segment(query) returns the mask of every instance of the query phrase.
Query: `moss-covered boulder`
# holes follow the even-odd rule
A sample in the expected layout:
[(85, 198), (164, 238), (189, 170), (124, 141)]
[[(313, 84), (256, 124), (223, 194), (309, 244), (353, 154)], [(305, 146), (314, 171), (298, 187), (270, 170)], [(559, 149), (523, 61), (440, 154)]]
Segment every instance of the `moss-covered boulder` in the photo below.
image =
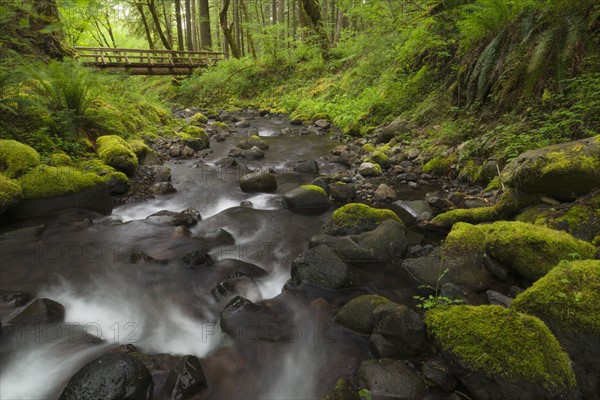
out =
[(26, 145), (14, 140), (6, 140), (0, 139), (0, 173), (2, 173), (9, 178), (17, 178), (23, 174), (28, 170), (39, 165), (40, 163), (40, 157), (36, 150)]
[(197, 126), (203, 126), (207, 124), (208, 123), (208, 119), (204, 114), (200, 113), (196, 113), (196, 114), (189, 118), (190, 125), (191, 124)]
[(493, 224), (480, 227), (486, 231), (486, 250), (491, 257), (505, 266), (516, 270), (530, 281), (535, 281), (548, 273), (560, 260), (567, 260), (575, 256), (585, 259), (590, 259), (594, 258), (596, 250), (594, 246), (589, 243), (580, 240), (567, 233), (540, 226), (519, 222), (499, 221)]
[(596, 193), (584, 196), (578, 199), (575, 203), (564, 204), (554, 207), (543, 204), (531, 208), (518, 215), (516, 219), (520, 221), (548, 227), (553, 229), (565, 231), (580, 239), (590, 242), (600, 233), (600, 191)]
[(121, 137), (114, 135), (100, 136), (96, 141), (97, 147), (97, 153), (99, 157), (104, 163), (117, 169), (127, 174), (132, 174), (137, 166), (138, 164), (138, 159), (131, 146)]
[(494, 206), (468, 209), (458, 209), (449, 211), (438, 215), (431, 221), (431, 225), (436, 227), (445, 228), (451, 227), (458, 222), (465, 222), (475, 224), (486, 222), (493, 222), (502, 219), (507, 219), (526, 207), (533, 205), (538, 203), (540, 198), (539, 194), (528, 194), (510, 190), (503, 194), (500, 200)]
[(23, 197), (22, 189), (18, 182), (5, 176), (5, 175), (0, 173), (0, 215), (15, 205), (19, 203)]
[[(465, 223), (456, 223), (447, 237), (442, 246), (441, 265), (443, 277), (440, 283), (442, 284), (450, 282), (457, 284), (473, 292), (479, 292), (489, 288), (493, 280), (492, 276), (488, 269), (484, 265), (483, 260), (486, 250), (486, 232), (478, 226)], [(437, 285), (437, 282), (427, 282), (431, 285)]]
[(581, 399), (568, 355), (561, 349), (560, 344), (543, 322), (536, 317), (509, 310), (499, 306), (453, 306), (436, 308), (427, 312), (425, 319), (428, 331), (455, 376), (469, 391), (475, 399), (503, 400), (508, 399)]
[(422, 170), (425, 173), (434, 174), (432, 175), (441, 176), (445, 175), (449, 171), (450, 167), (456, 160), (456, 158), (451, 156), (447, 157), (437, 156), (428, 161), (423, 167)]
[(375, 229), (381, 222), (389, 219), (397, 221), (401, 223), (400, 219), (393, 211), (385, 209), (378, 209), (359, 203), (350, 203), (341, 207), (334, 212), (331, 219), (326, 224), (323, 228), (323, 233), (336, 236), (351, 235), (355, 235)]
[(585, 260), (583, 261), (563, 261), (521, 294), (517, 296), (511, 305), (512, 309), (537, 316), (546, 323), (574, 362), (574, 369), (578, 384), (586, 399), (600, 399), (600, 326), (600, 260)]
[(363, 334), (370, 334), (374, 328), (373, 324), (374, 320), (372, 313), (375, 308), (380, 305), (389, 302), (388, 298), (376, 295), (362, 295), (353, 299), (342, 307), (335, 317), (335, 322), (347, 328)]
[(243, 140), (239, 142), (236, 146), (237, 147), (243, 150), (249, 150), (254, 147), (256, 147), (263, 151), (268, 150), (269, 148), (269, 144), (265, 142), (262, 138), (256, 135), (253, 135), (248, 138)]
[(374, 177), (382, 175), (382, 170), (380, 165), (376, 163), (370, 162), (363, 162), (359, 167), (358, 169), (358, 173), (364, 177)]
[(183, 127), (181, 132), (178, 133), (178, 135), (183, 141), (185, 146), (189, 147), (195, 151), (199, 151), (210, 147), (210, 143), (209, 138), (205, 130), (202, 128), (190, 125)]
[(291, 271), (291, 281), (297, 284), (307, 283), (314, 286), (329, 289), (339, 289), (351, 287), (354, 279), (352, 271), (349, 267), (343, 260), (339, 258), (335, 252), (325, 245), (320, 245), (306, 251), (293, 261)]
[(319, 214), (327, 210), (332, 205), (325, 190), (318, 186), (314, 185), (303, 185), (286, 193), (283, 197), (283, 205), (290, 210), (301, 213), (310, 214)]
[(532, 150), (522, 154), (506, 166), (502, 172), (501, 179), (508, 186), (530, 193), (544, 193), (552, 196), (562, 201), (573, 201), (577, 196), (583, 195), (596, 188), (600, 187), (600, 135), (595, 137), (546, 147), (540, 149)]
[(46, 214), (69, 208), (79, 208), (108, 214), (112, 209), (112, 202), (106, 185), (100, 176), (94, 173), (87, 173), (72, 167), (54, 167), (42, 165), (30, 171), (17, 180), (22, 189), (24, 200), (13, 210), (17, 217), (29, 217)]
[(335, 384), (334, 388), (323, 397), (322, 396), (321, 400), (362, 400), (357, 390), (353, 388), (351, 384), (344, 378), (340, 378)]

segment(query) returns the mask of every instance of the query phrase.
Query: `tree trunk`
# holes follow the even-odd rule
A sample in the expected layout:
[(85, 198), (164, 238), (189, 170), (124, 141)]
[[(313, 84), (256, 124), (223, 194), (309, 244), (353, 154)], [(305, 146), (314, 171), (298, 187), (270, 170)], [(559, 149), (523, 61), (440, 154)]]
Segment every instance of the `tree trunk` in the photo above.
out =
[(155, 0), (147, 0), (147, 4), (149, 8), (156, 29), (160, 39), (164, 47), (169, 50), (172, 50), (172, 46), (169, 42), (165, 36), (162, 28), (160, 22), (159, 16), (156, 7)]
[(306, 15), (320, 46), (322, 55), (324, 59), (329, 59), (329, 49), (330, 45), (328, 37), (324, 27), (320, 10), (317, 0), (302, 0), (303, 9)]
[(37, 0), (33, 2), (33, 10), (34, 14), (30, 16), (30, 24), (32, 31), (39, 35), (42, 42), (42, 48), (45, 53), (54, 58), (61, 59), (70, 53), (63, 45), (64, 33), (61, 29), (52, 29), (51, 31), (42, 33), (45, 28), (50, 25), (58, 26), (57, 23), (61, 21), (56, 0)]
[(225, 40), (231, 51), (232, 56), (236, 58), (240, 58), (241, 54), (234, 37), (232, 29), (232, 26), (229, 26), (227, 20), (227, 14), (229, 9), (230, 1), (232, 0), (223, 0), (223, 7), (219, 15), (220, 24), (222, 29)]
[(169, 42), (169, 43), (173, 43), (173, 38), (172, 25), (171, 18), (170, 5), (168, 8), (167, 4), (167, 0), (162, 0), (164, 19), (166, 30), (166, 35)]
[[(255, 46), (250, 27), (248, 26), (247, 25), (246, 30), (247, 42), (250, 53), (251, 54), (253, 59), (257, 59), (256, 47)], [(249, 13), (247, 7), (247, 6), (244, 0), (240, 0), (241, 5), (244, 17), (244, 19), (248, 22), (250, 22)]]
[(178, 50), (181, 51), (185, 50), (184, 43), (183, 23), (182, 19), (181, 10), (181, 0), (175, 0), (175, 11), (176, 15), (177, 33)]
[(194, 50), (193, 42), (192, 23), (191, 0), (185, 0), (185, 17), (186, 43), (188, 52)]
[(137, 9), (140, 14), (144, 28), (145, 33), (147, 41), (148, 41), (149, 49), (155, 49), (149, 24), (148, 23), (142, 4), (136, 2), (135, 4)]
[(193, 42), (193, 47), (196, 52), (199, 48), (199, 36), (198, 38), (199, 32), (197, 18), (196, 2), (195, 0), (191, 0), (192, 22), (192, 28), (193, 36), (192, 34)]
[(200, 26), (200, 45), (201, 49), (208, 50), (212, 48), (212, 42), (210, 21), (210, 17), (208, 0), (199, 0)]
[(274, 26), (277, 22), (277, 0), (272, 0), (271, 7), (271, 21)]

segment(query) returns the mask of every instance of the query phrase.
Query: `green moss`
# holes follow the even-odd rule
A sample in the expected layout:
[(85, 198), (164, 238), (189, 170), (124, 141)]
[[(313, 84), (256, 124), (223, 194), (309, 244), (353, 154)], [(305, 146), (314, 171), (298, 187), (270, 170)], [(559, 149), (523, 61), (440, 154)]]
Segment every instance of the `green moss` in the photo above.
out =
[(333, 213), (333, 220), (336, 225), (341, 226), (351, 226), (356, 225), (358, 220), (367, 220), (375, 222), (377, 224), (389, 219), (395, 220), (401, 222), (398, 216), (393, 211), (385, 209), (376, 209), (361, 203), (352, 203), (344, 205)]
[(201, 113), (196, 113), (196, 114), (191, 117), (190, 117), (189, 121), (191, 125), (198, 126), (203, 126), (207, 124), (208, 122), (208, 118)]
[(512, 309), (537, 316), (545, 321), (550, 321), (566, 329), (570, 332), (591, 333), (600, 336), (600, 260), (585, 260), (583, 261), (563, 261), (516, 298), (511, 305)]
[(28, 170), (39, 165), (40, 163), (40, 156), (37, 151), (30, 147), (14, 140), (6, 140), (0, 139), (0, 170), (7, 178), (17, 178)]
[(66, 154), (62, 153), (55, 153), (50, 155), (49, 165), (56, 166), (68, 166), (72, 164), (73, 162), (71, 158), (71, 157)]
[(220, 129), (229, 130), (229, 126), (226, 123), (217, 121), (218, 122), (214, 122), (212, 125)]
[(208, 135), (207, 135), (205, 130), (202, 128), (190, 125), (188, 125), (183, 128), (181, 132), (177, 133), (177, 135), (181, 137), (185, 140), (194, 139), (208, 139)]
[(24, 199), (37, 199), (77, 193), (93, 188), (101, 182), (101, 178), (96, 173), (86, 173), (71, 167), (54, 167), (41, 165), (30, 171), (18, 179), (18, 181), (23, 190)]
[(384, 153), (380, 151), (376, 150), (371, 155), (371, 160), (375, 163), (381, 166), (387, 167), (390, 163), (388, 156)]
[(474, 183), (478, 183), (481, 179), (482, 171), (483, 167), (472, 160), (469, 160), (460, 167), (459, 172), (459, 179), (466, 180)]
[(502, 188), (502, 184), (500, 178), (497, 176), (493, 178), (487, 186), (485, 190), (487, 191), (498, 190)]
[(310, 184), (306, 185), (304, 185), (300, 186), (301, 189), (306, 190), (318, 192), (324, 196), (328, 197), (328, 196), (324, 189), (316, 185)]
[(130, 146), (132, 150), (136, 155), (138, 158), (154, 152), (142, 139), (133, 139), (135, 140), (130, 140), (128, 143)]
[(320, 112), (314, 114), (313, 117), (314, 120), (321, 120), (319, 119), (326, 120), (330, 120), (330, 116), (326, 113)]
[(595, 218), (594, 211), (589, 207), (581, 205), (577, 205), (570, 208), (563, 216), (556, 219), (557, 226), (563, 223), (567, 225), (569, 233), (575, 231), (583, 224), (589, 222), (589, 220)]
[[(450, 232), (444, 241), (443, 246), (446, 251), (444, 251), (444, 257), (451, 257), (455, 254), (473, 253), (476, 249), (480, 249), (482, 254), (485, 250), (486, 240), (486, 231), (478, 226), (467, 223), (460, 222), (455, 224)], [(448, 253), (447, 249), (452, 249), (452, 254)]]
[(598, 235), (593, 239), (592, 244), (596, 246), (596, 247), (600, 247), (600, 235)]
[(362, 148), (361, 148), (364, 153), (368, 153), (369, 154), (375, 151), (376, 150), (374, 146), (372, 144), (368, 143), (364, 145), (363, 144)]
[(78, 168), (85, 172), (92, 172), (96, 173), (100, 175), (104, 175), (110, 172), (114, 172), (115, 170), (114, 168), (105, 164), (99, 159), (94, 159), (88, 160), (83, 161), (78, 164)]
[(97, 147), (97, 153), (100, 159), (106, 164), (130, 174), (138, 164), (138, 160), (130, 145), (121, 137), (114, 135), (100, 136), (96, 141)]
[(0, 213), (13, 206), (17, 204), (23, 197), (23, 193), (21, 187), (18, 182), (0, 173)]
[(290, 121), (309, 121), (310, 119), (306, 114), (296, 111), (294, 111), (290, 116)]
[(253, 135), (248, 138), (250, 139), (258, 140), (262, 141), (261, 137), (257, 135)]
[(106, 174), (102, 175), (101, 176), (102, 181), (106, 183), (110, 182), (113, 178), (113, 177), (125, 183), (128, 183), (128, 178), (125, 174), (121, 172), (114, 171)]
[(450, 167), (456, 160), (456, 158), (452, 156), (446, 157), (437, 156), (432, 159), (423, 166), (422, 171), (425, 173), (430, 173), (434, 175), (440, 176), (445, 175), (448, 171)]
[(516, 270), (523, 276), (531, 281), (535, 281), (549, 272), (559, 261), (570, 259), (572, 253), (578, 253), (581, 258), (586, 259), (594, 258), (596, 250), (592, 245), (576, 238), (567, 233), (540, 226), (515, 221), (515, 222), (500, 221), (490, 225), (483, 225), (479, 227), (487, 232), (487, 242), (486, 247), (489, 254), (501, 263)]
[(432, 225), (443, 227), (450, 227), (458, 222), (466, 222), (476, 224), (486, 222), (492, 222), (501, 219), (507, 219), (525, 207), (535, 204), (539, 201), (539, 195), (533, 194), (525, 194), (509, 190), (503, 194), (501, 198), (494, 206), (469, 209), (461, 209), (453, 210), (437, 215), (431, 222)]
[[(562, 174), (574, 171), (585, 170), (595, 171), (600, 170), (600, 159), (589, 156), (581, 155), (568, 154), (564, 152), (552, 152), (547, 154), (544, 166), (540, 169), (542, 174), (549, 174), (558, 173)], [(578, 149), (574, 147), (573, 152), (577, 153)]]
[(509, 310), (499, 306), (454, 306), (433, 309), (427, 312), (425, 319), (430, 334), (434, 336), (436, 343), (442, 350), (451, 352), (459, 357), (472, 368), (480, 370), (490, 377), (498, 376), (509, 381), (526, 381), (537, 382), (553, 393), (559, 393), (576, 386), (575, 379), (569, 358), (560, 346), (557, 340), (542, 321), (535, 317)]

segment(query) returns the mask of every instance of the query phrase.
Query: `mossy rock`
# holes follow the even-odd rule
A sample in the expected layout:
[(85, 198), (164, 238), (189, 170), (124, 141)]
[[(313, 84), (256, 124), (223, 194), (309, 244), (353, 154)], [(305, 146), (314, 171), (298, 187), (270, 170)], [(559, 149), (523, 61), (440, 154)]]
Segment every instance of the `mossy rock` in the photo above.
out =
[(331, 205), (329, 197), (323, 188), (310, 184), (301, 186), (287, 193), (283, 197), (283, 205), (290, 210), (301, 213), (312, 214), (319, 214), (327, 210)]
[(432, 159), (425, 164), (422, 169), (422, 172), (432, 174), (438, 176), (442, 176), (446, 174), (449, 170), (450, 166), (456, 161), (456, 158), (451, 156), (449, 157), (445, 157), (437, 156)]
[(370, 160), (384, 168), (385, 168), (389, 167), (390, 163), (389, 157), (383, 152), (378, 150), (377, 150), (372, 153), (371, 152)]
[(369, 154), (375, 151), (376, 150), (375, 146), (370, 143), (367, 143), (361, 147), (361, 150), (365, 153)]
[(476, 398), (497, 399), (554, 399), (561, 398), (576, 399), (580, 397), (570, 359), (562, 349), (559, 343), (542, 321), (535, 317), (497, 306), (454, 306), (434, 308), (426, 313), (425, 320), (429, 333), (440, 350), (454, 374)]
[(501, 177), (503, 182), (510, 187), (529, 193), (545, 193), (552, 196), (561, 201), (572, 201), (577, 197), (585, 194), (594, 189), (600, 187), (600, 135), (595, 137), (556, 145), (526, 152), (521, 155), (506, 166), (502, 172)]
[(373, 310), (378, 306), (382, 304), (389, 303), (388, 299), (384, 297), (376, 295), (362, 295), (353, 299), (342, 307), (335, 317), (335, 322), (347, 328), (362, 334), (371, 334), (374, 327), (374, 318), (372, 314)]
[(197, 113), (188, 119), (191, 125), (198, 126), (205, 126), (208, 122), (208, 118), (204, 115), (201, 113)]
[(527, 207), (538, 203), (540, 199), (539, 194), (527, 194), (511, 190), (507, 190), (495, 205), (488, 207), (483, 207), (468, 209), (458, 209), (449, 211), (438, 215), (431, 221), (431, 225), (438, 227), (449, 228), (458, 222), (465, 222), (475, 224), (486, 222), (493, 222), (502, 219), (507, 219), (516, 214), (521, 210)]
[(154, 151), (141, 139), (132, 139), (134, 140), (129, 140), (128, 143), (131, 148), (131, 150), (135, 153), (139, 160), (140, 157), (141, 158), (147, 154), (151, 153)]
[(30, 169), (40, 165), (40, 156), (35, 149), (14, 140), (8, 140), (0, 139), (0, 172), (9, 178), (17, 178), (22, 175)]
[(331, 220), (327, 222), (323, 229), (323, 233), (336, 236), (351, 235), (357, 235), (367, 231), (373, 230), (382, 222), (389, 219), (402, 223), (399, 217), (393, 211), (386, 209), (377, 209), (361, 203), (352, 203), (342, 206), (333, 213)]
[(352, 386), (346, 379), (340, 378), (335, 384), (334, 388), (320, 400), (362, 400), (357, 390), (352, 387)]
[(597, 399), (600, 394), (597, 389), (600, 385), (600, 260), (579, 260), (577, 261), (563, 261), (546, 275), (522, 293), (518, 295), (511, 305), (511, 309), (537, 316), (546, 323), (574, 362), (574, 368), (578, 384), (586, 399)]
[(186, 146), (188, 146), (196, 151), (202, 150), (210, 147), (210, 143), (209, 138), (205, 130), (202, 128), (190, 125), (183, 127), (182, 132), (176, 133), (184, 142)]
[(23, 197), (23, 193), (21, 187), (18, 182), (0, 173), (0, 214), (4, 213), (7, 210), (17, 204), (21, 201)]
[(100, 159), (106, 164), (124, 172), (127, 174), (132, 174), (138, 164), (138, 159), (130, 145), (121, 137), (114, 135), (100, 136), (96, 141), (97, 147), (97, 153)]
[(575, 261), (563, 261), (543, 277), (538, 280), (529, 288), (517, 296), (511, 305), (512, 309), (537, 316), (543, 320), (548, 321), (572, 332), (585, 333), (591, 333), (600, 336), (600, 260), (579, 260)]
[(24, 199), (29, 200), (47, 198), (79, 193), (94, 188), (103, 181), (96, 173), (87, 173), (71, 167), (54, 167), (42, 165), (30, 171), (17, 180), (23, 191)]
[(547, 205), (540, 205), (531, 208), (518, 215), (516, 219), (520, 221), (548, 227), (553, 229), (565, 231), (580, 239), (591, 242), (600, 230), (600, 193), (596, 193), (591, 195), (585, 196), (570, 204), (553, 208)]
[(493, 224), (480, 226), (486, 233), (486, 249), (489, 255), (502, 264), (518, 271), (524, 277), (533, 282), (547, 274), (560, 260), (568, 260), (575, 254), (584, 259), (590, 259), (594, 258), (596, 251), (595, 247), (589, 243), (580, 240), (567, 233), (544, 227), (516, 221), (512, 222), (500, 221)]
[(49, 156), (49, 160), (48, 164), (52, 166), (68, 166), (73, 164), (73, 161), (71, 157), (64, 153), (54, 153)]
[(440, 284), (451, 282), (462, 286), (468, 290), (475, 292), (479, 292), (488, 289), (492, 282), (492, 276), (483, 263), (483, 259), (486, 249), (487, 236), (486, 231), (479, 226), (472, 225), (467, 223), (456, 223), (442, 245), (442, 252), (441, 256), (442, 264), (442, 272), (447, 271), (441, 280)]

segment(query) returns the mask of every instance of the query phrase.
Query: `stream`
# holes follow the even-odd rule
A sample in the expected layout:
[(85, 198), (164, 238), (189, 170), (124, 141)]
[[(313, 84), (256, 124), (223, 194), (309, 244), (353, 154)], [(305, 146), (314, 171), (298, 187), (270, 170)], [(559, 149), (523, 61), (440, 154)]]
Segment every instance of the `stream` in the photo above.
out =
[[(47, 227), (38, 238), (6, 240), (0, 246), (0, 291), (24, 291), (57, 301), (65, 306), (65, 324), (37, 325), (2, 340), (0, 351), (0, 399), (57, 399), (69, 378), (85, 364), (119, 345), (131, 344), (146, 354), (197, 355), (200, 359), (208, 384), (206, 399), (305, 399), (322, 397), (340, 377), (352, 375), (361, 361), (369, 358), (369, 339), (351, 332), (332, 322), (337, 310), (350, 299), (364, 293), (378, 294), (403, 304), (414, 305), (417, 291), (404, 270), (396, 264), (357, 266), (358, 279), (354, 289), (332, 291), (311, 287), (285, 288), (293, 260), (308, 248), (309, 239), (319, 232), (335, 208), (317, 216), (297, 214), (281, 207), (281, 195), (303, 184), (310, 183), (316, 176), (293, 173), (294, 161), (317, 159), (322, 175), (346, 169), (341, 165), (330, 163), (324, 158), (338, 142), (328, 137), (312, 134), (299, 136), (277, 134), (290, 125), (286, 119), (265, 117), (251, 120), (251, 126), (270, 146), (262, 160), (240, 162), (251, 168), (272, 168), (277, 172), (278, 188), (274, 194), (243, 193), (238, 185), (241, 170), (220, 168), (214, 163), (242, 138), (248, 136), (248, 129), (240, 130), (223, 142), (211, 141), (211, 152), (204, 160), (194, 159), (168, 163), (176, 193), (146, 201), (117, 207), (109, 217), (72, 210), (21, 223), (25, 226), (42, 225)], [(262, 306), (255, 319), (237, 319), (233, 335), (220, 332), (220, 312), (236, 294)], [(191, 207), (199, 211), (203, 219), (188, 232), (180, 228), (148, 222), (144, 218), (160, 210), (180, 211)], [(214, 266), (189, 268), (179, 258), (194, 250), (211, 255)], [(268, 272), (235, 280), (215, 290), (248, 262)], [(7, 321), (23, 309), (1, 307), (0, 321)], [(156, 394), (166, 377), (152, 370)], [(424, 189), (407, 193), (406, 199), (423, 198)], [(138, 262), (131, 262), (134, 254), (146, 255)], [(252, 208), (239, 206), (243, 200), (251, 201)]]

